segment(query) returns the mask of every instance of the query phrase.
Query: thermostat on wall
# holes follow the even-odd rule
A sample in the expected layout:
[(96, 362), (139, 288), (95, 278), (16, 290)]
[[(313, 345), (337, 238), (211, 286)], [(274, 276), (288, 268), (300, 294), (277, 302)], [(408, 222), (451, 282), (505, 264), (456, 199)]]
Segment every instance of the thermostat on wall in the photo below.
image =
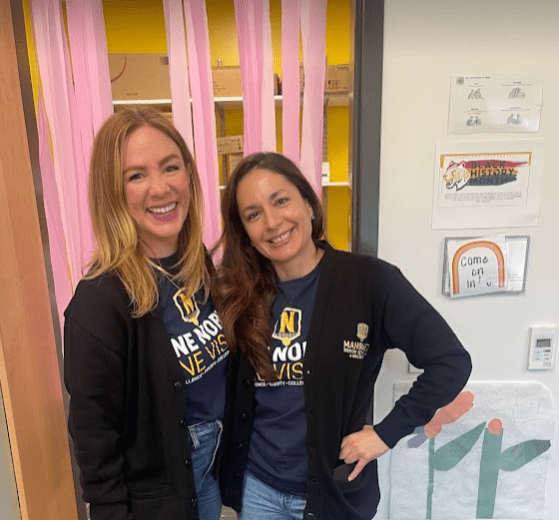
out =
[(534, 326), (530, 328), (530, 341), (529, 348), (528, 369), (535, 370), (540, 369), (549, 369), (553, 368), (554, 358), (557, 340), (557, 327), (551, 326)]

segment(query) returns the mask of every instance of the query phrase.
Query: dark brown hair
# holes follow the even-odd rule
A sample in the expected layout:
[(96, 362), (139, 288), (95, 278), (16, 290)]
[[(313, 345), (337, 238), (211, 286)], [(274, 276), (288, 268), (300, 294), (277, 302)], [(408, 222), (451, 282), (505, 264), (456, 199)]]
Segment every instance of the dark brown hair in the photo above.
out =
[(228, 181), (222, 201), (221, 208), (224, 225), (223, 232), (213, 251), (217, 251), (221, 246), (223, 254), (216, 281), (215, 300), (229, 347), (234, 354), (239, 350), (244, 354), (260, 376), (268, 380), (278, 379), (270, 359), (269, 348), (271, 340), (271, 308), (276, 295), (276, 274), (271, 262), (252, 247), (239, 214), (237, 202), (237, 191), (240, 181), (254, 169), (266, 169), (282, 175), (297, 188), (302, 197), (311, 206), (313, 213), (311, 236), (317, 246), (324, 233), (324, 223), (322, 206), (314, 190), (296, 165), (286, 157), (277, 153), (256, 153), (247, 157), (236, 167)]

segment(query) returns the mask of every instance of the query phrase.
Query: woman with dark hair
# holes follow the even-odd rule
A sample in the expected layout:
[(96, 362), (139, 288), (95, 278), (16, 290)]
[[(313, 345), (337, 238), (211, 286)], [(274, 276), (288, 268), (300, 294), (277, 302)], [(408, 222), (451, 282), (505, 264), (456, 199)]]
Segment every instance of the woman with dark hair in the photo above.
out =
[[(466, 383), (471, 369), (470, 357), (441, 316), (424, 300), (395, 267), (378, 259), (334, 250), (323, 238), (323, 219), (320, 201), (303, 175), (291, 161), (278, 153), (258, 153), (245, 158), (237, 167), (229, 180), (222, 203), (224, 230), (220, 242), (223, 249), (216, 300), (232, 355), (231, 405), (227, 407), (226, 421), (227, 443), (223, 455), (221, 482), (223, 503), (235, 508), (241, 520), (315, 519), (326, 520), (369, 520), (374, 516), (379, 499), (376, 459), (417, 427), (428, 422), (437, 409), (452, 401)], [(403, 350), (411, 364), (424, 370), (407, 395), (400, 398), (386, 418), (374, 426), (365, 423), (372, 406), (374, 386), (385, 350), (396, 347)]]
[(221, 435), (225, 400), (225, 380), (228, 351), (210, 293), (213, 267), (202, 241), (202, 190), (195, 162), (181, 135), (163, 115), (149, 108), (121, 110), (107, 119), (96, 135), (91, 158), (89, 178), (89, 205), (96, 246), (89, 272), (78, 285), (64, 316), (65, 381), (70, 397), (69, 427), (80, 471), (84, 500), (90, 504), (90, 520), (219, 520), (221, 508), (219, 486), (212, 470)]

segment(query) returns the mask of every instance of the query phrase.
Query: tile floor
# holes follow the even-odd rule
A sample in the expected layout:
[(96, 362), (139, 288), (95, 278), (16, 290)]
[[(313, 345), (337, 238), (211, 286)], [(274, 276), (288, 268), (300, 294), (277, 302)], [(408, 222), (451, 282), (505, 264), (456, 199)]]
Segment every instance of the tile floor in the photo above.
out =
[(237, 516), (234, 510), (229, 508), (223, 507), (221, 516), (221, 520), (236, 520)]

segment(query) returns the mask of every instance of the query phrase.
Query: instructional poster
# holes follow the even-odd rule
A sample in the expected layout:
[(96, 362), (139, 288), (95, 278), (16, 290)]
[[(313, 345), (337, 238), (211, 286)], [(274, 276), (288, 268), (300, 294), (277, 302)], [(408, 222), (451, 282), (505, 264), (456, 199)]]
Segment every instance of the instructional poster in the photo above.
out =
[(540, 179), (543, 168), (543, 139), (527, 140), (462, 142), (437, 142), (434, 187), (433, 214), (432, 229), (456, 229), (536, 226), (538, 222), (540, 197)]
[(456, 134), (503, 133), (538, 132), (540, 123), (542, 99), (542, 82), (540, 74), (526, 75), (511, 75), (501, 76), (468, 76), (454, 75), (451, 79), (449, 121), (449, 134)]

